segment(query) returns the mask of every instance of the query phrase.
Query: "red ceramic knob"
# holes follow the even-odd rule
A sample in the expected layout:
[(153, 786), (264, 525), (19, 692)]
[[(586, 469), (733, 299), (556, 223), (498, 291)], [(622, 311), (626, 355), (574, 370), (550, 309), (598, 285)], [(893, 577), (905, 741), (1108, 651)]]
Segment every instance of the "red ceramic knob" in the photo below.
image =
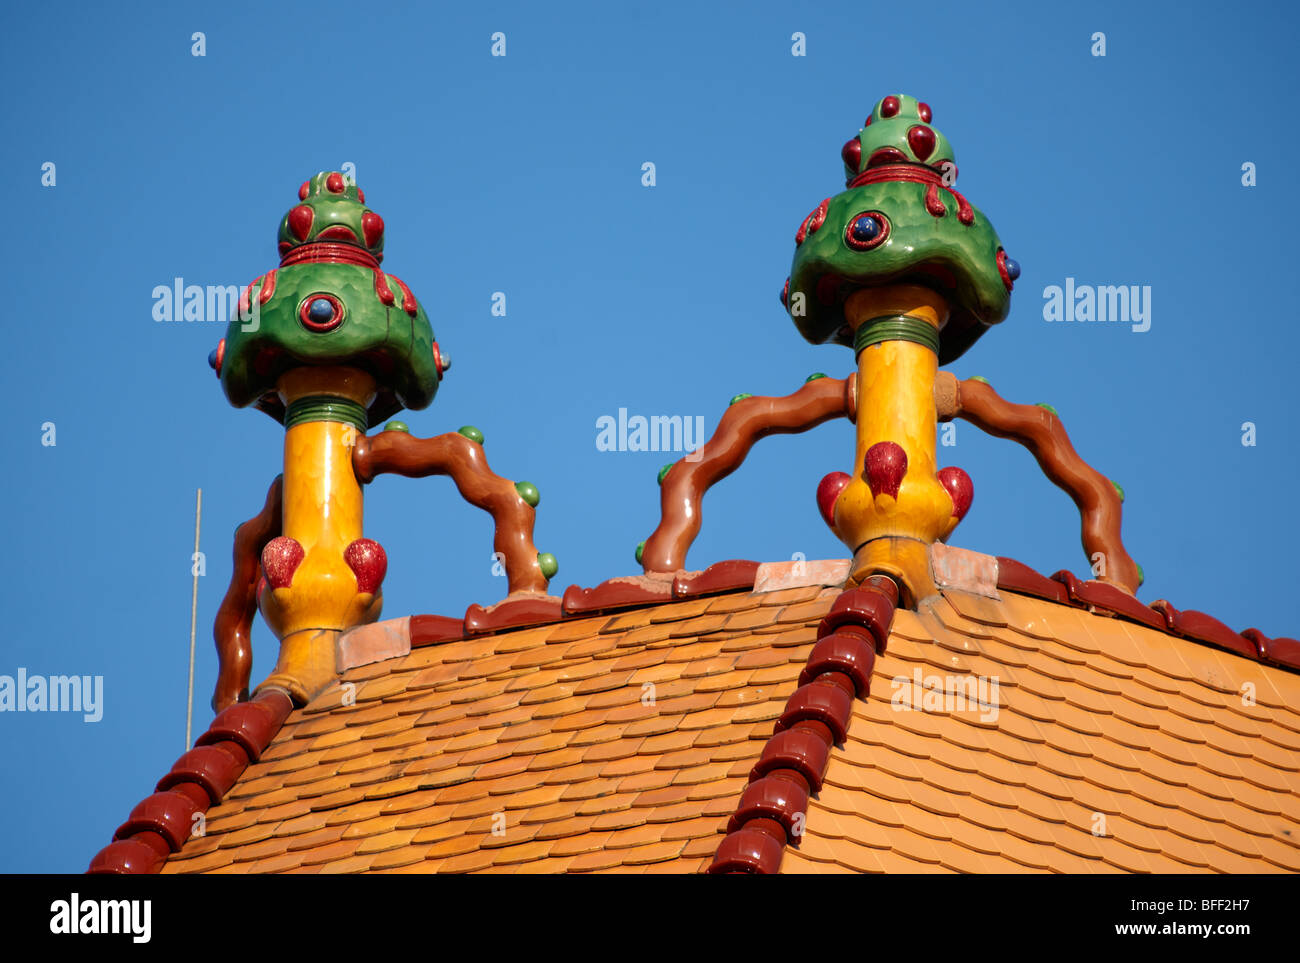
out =
[(371, 212), (364, 212), (362, 219), (364, 241), (367, 247), (373, 247), (383, 237), (384, 223), (380, 216)]
[(289, 226), (293, 234), (301, 241), (305, 241), (309, 235), (314, 218), (314, 214), (311, 208), (305, 205), (299, 205), (289, 212)]
[(355, 574), (359, 592), (372, 594), (378, 589), (386, 573), (387, 563), (386, 554), (382, 547), (374, 540), (363, 538), (354, 541), (348, 545), (344, 552), (344, 560)]
[(898, 114), (900, 107), (900, 102), (897, 97), (891, 95), (883, 99), (880, 108), (880, 113), (883, 118), (891, 118)]
[(902, 447), (891, 441), (883, 441), (872, 445), (866, 453), (864, 466), (868, 483), (874, 496), (886, 493), (897, 499), (901, 483), (907, 471), (908, 458)]
[(267, 583), (274, 589), (290, 587), (293, 575), (305, 556), (305, 550), (295, 539), (285, 536), (279, 536), (268, 542), (262, 552), (261, 560)]
[(861, 159), (861, 143), (859, 137), (854, 137), (844, 144), (841, 155), (846, 167), (851, 171), (856, 174), (859, 168)]
[(952, 515), (960, 521), (969, 510), (973, 500), (973, 484), (968, 474), (960, 468), (950, 466), (942, 469), (937, 473), (938, 480), (948, 492), (952, 500), (953, 506)]
[(910, 128), (907, 137), (909, 145), (919, 160), (923, 161), (931, 156), (935, 148), (936, 140), (934, 131), (926, 126), (917, 125)]
[(337, 172), (333, 172), (328, 175), (326, 182), (326, 186), (329, 191), (336, 194), (344, 192), (346, 186), (343, 176)]
[(818, 485), (816, 496), (819, 510), (827, 525), (834, 528), (834, 507), (837, 500), (844, 489), (851, 481), (851, 476), (843, 472), (833, 472), (826, 475)]
[(932, 122), (932, 111), (929, 105), (923, 102), (919, 102), (917, 108), (919, 117), (924, 123), (928, 124)]
[(309, 181), (304, 181), (300, 187), (298, 194), (300, 200), (306, 200), (309, 192)]

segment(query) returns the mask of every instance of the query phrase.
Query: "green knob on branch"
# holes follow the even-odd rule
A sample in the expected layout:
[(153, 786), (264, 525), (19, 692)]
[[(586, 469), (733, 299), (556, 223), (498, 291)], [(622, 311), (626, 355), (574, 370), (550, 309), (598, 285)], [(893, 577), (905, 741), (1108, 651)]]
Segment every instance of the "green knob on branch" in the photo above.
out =
[(540, 494), (536, 486), (529, 482), (525, 481), (520, 481), (515, 483), (515, 489), (523, 500), (532, 507), (536, 508), (540, 500)]

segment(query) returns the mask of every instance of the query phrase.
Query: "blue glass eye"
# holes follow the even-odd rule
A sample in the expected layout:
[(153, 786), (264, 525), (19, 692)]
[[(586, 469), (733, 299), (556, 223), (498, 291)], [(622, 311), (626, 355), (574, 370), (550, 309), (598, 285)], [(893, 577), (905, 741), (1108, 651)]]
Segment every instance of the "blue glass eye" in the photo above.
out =
[(881, 228), (880, 222), (870, 215), (863, 215), (856, 219), (851, 226), (851, 234), (854, 240), (861, 244), (866, 244), (875, 239), (880, 232)]
[(310, 304), (308, 310), (308, 318), (314, 323), (320, 325), (326, 324), (334, 317), (334, 308), (330, 301), (324, 298), (316, 298)]
[(1005, 269), (1008, 276), (1013, 282), (1019, 278), (1021, 271), (1018, 262), (1010, 258), (1005, 258)]
[(850, 221), (844, 235), (845, 242), (850, 248), (860, 251), (866, 251), (883, 244), (889, 235), (890, 227), (888, 220), (883, 213), (872, 211), (859, 214)]

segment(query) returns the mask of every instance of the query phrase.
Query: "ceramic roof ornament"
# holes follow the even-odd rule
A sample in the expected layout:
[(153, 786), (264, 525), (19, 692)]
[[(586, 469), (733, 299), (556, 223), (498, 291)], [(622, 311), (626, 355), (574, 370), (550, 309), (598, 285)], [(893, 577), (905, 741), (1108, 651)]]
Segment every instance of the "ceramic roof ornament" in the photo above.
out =
[(302, 704), (335, 678), (335, 642), (344, 630), (379, 618), (387, 559), (382, 546), (362, 535), (362, 486), (378, 474), (450, 475), (465, 499), (491, 513), (496, 523), (495, 548), (503, 557), (512, 598), (537, 605), (557, 567), (553, 557), (537, 553), (532, 538), (538, 493), (529, 482), (514, 483), (491, 473), (482, 449), (482, 434), (472, 428), (428, 439), (413, 438), (404, 423), (392, 422), (372, 437), (365, 431), (404, 408), (423, 409), (431, 403), (449, 363), (440, 350), (427, 315), (404, 281), (383, 271), (384, 221), (366, 206), (363, 192), (337, 172), (320, 172), (300, 186), (298, 202), (282, 219), (277, 240), (281, 264), (249, 285), (223, 339), (209, 357), (229, 401), (237, 407), (255, 406), (285, 426), (284, 473), (273, 482), (263, 511), (236, 531), (232, 580), (214, 625), (220, 671), (212, 706), (219, 710), (249, 697), (252, 616), (258, 608), (281, 642), (279, 662), (261, 688), (279, 688)]
[(1142, 580), (1120, 537), (1121, 497), (1117, 486), (1079, 459), (1053, 409), (1007, 403), (982, 379), (958, 380), (938, 367), (959, 358), (987, 329), (1005, 320), (1019, 267), (1006, 253), (988, 218), (954, 189), (957, 171), (952, 145), (931, 124), (931, 107), (905, 94), (882, 97), (857, 136), (843, 146), (847, 190), (822, 201), (797, 229), (793, 264), (780, 299), (800, 332), (808, 341), (853, 346), (858, 372), (843, 381), (814, 375), (801, 390), (784, 398), (742, 397), (731, 405), (708, 444), (661, 477), (661, 524), (637, 552), (647, 574), (684, 569), (686, 551), (700, 528), (700, 503), (706, 489), (740, 465), (755, 440), (773, 432), (800, 432), (838, 416), (856, 422), (857, 445), (852, 472), (832, 472), (818, 486), (817, 500), (824, 519), (854, 554), (849, 586), (881, 574), (896, 581), (904, 605), (937, 592), (929, 566), (928, 545), (946, 539), (972, 505), (974, 485), (961, 468), (936, 468), (936, 422), (961, 417), (996, 436), (1012, 438), (1031, 450), (1048, 477), (1071, 495), (1082, 513), (1082, 542), (1099, 578), (1132, 595)]

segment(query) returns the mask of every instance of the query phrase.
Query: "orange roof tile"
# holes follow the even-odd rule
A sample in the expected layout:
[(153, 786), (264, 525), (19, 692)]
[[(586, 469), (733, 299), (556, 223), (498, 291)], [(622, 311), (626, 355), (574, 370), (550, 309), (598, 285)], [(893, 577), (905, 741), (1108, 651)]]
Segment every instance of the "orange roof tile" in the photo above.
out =
[[(838, 588), (797, 586), (654, 602), (608, 614), (581, 611), (557, 623), (423, 645), (402, 656), (347, 670), (337, 684), (266, 733), (268, 745), (206, 814), (206, 835), (188, 839), (160, 865), (163, 872), (702, 872), (712, 865), (760, 773), (775, 730), (806, 740), (819, 724), (788, 716)], [(1300, 872), (1300, 676), (1268, 662), (1291, 649), (1264, 638), (1256, 661), (1193, 638), (1081, 607), (1057, 579), (1068, 605), (1029, 595), (1048, 581), (1010, 563), (997, 599), (948, 588), (913, 611), (897, 610), (885, 649), (873, 661), (870, 692), (852, 703), (843, 743), (831, 747), (820, 785), (779, 863), (784, 872)], [(355, 704), (340, 698), (346, 683), (356, 683)], [(1256, 685), (1253, 705), (1240, 696), (1246, 682)], [(126, 825), (114, 846), (134, 842)], [(149, 865), (138, 848), (127, 862)], [(1202, 625), (1183, 612), (1177, 625)]]

